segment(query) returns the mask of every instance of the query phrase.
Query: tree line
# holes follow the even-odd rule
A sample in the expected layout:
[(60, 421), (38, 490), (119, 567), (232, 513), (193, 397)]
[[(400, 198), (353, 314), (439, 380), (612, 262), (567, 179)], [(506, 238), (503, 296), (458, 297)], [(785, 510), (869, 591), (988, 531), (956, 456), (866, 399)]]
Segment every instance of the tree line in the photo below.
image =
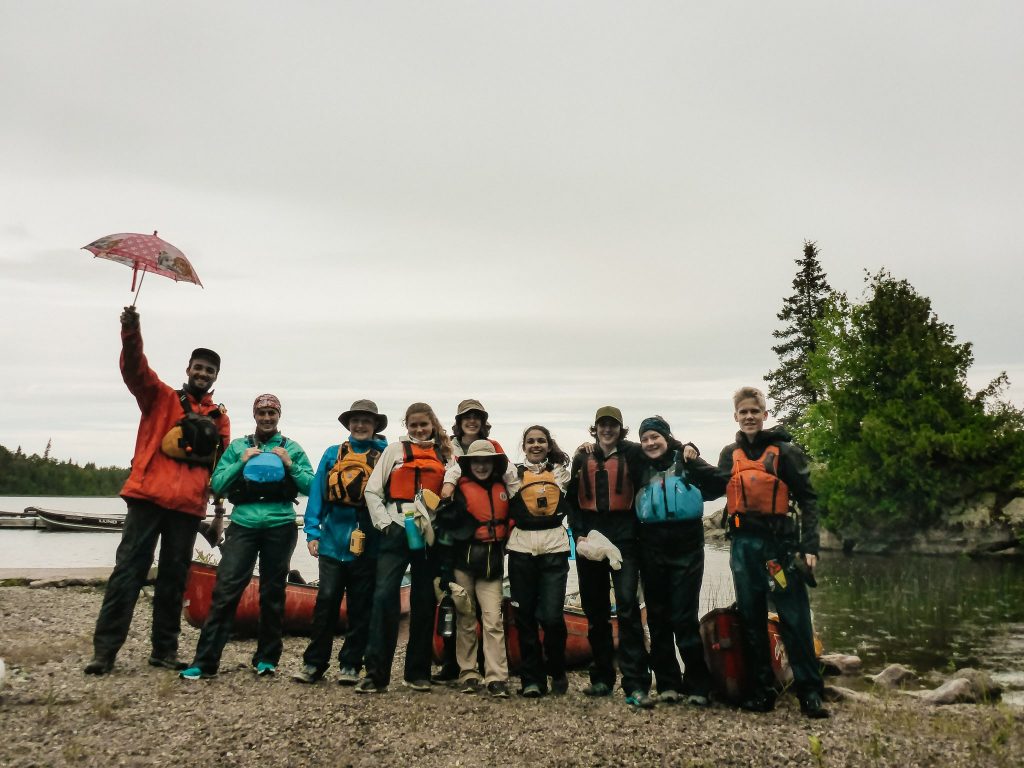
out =
[(13, 452), (0, 445), (0, 495), (30, 496), (35, 495), (58, 496), (116, 496), (129, 475), (129, 469), (116, 467), (98, 467), (91, 462), (81, 466), (71, 460), (59, 461), (50, 457), (51, 444), (49, 442), (43, 455), (23, 453), (20, 446)]
[(867, 532), (910, 532), (935, 525), (945, 513), (987, 490), (1003, 501), (1019, 493), (1024, 469), (1024, 413), (1003, 396), (1010, 380), (1004, 372), (975, 393), (967, 386), (967, 374), (974, 360), (971, 342), (958, 341), (952, 325), (941, 321), (931, 305), (906, 279), (898, 279), (884, 269), (866, 274), (863, 296), (856, 301), (829, 286), (815, 242), (805, 242), (791, 294), (776, 317), (785, 325), (774, 333), (779, 365), (765, 376), (776, 417), (814, 459), (814, 479), (826, 526), (852, 536)]

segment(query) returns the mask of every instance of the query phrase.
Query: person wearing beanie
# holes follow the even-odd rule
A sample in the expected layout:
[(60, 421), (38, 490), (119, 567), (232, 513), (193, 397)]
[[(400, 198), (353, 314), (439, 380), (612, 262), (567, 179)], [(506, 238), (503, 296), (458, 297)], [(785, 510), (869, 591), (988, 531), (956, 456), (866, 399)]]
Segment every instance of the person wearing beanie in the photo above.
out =
[(299, 494), (308, 494), (313, 478), (310, 462), (299, 444), (283, 435), (278, 429), (283, 407), (274, 394), (262, 394), (255, 399), (253, 408), (256, 432), (232, 442), (217, 465), (210, 482), (215, 492), (226, 493), (233, 506), (231, 523), (227, 530), (208, 617), (200, 635), (192, 665), (179, 673), (182, 679), (193, 680), (216, 675), (224, 647), (230, 636), (235, 613), (243, 592), (251, 579), (258, 558), (260, 565), (260, 616), (257, 646), (250, 664), (257, 675), (267, 675), (275, 672), (281, 657), (286, 579), (297, 538), (295, 505)]
[[(197, 531), (206, 516), (210, 497), (210, 474), (228, 444), (231, 428), (226, 411), (212, 400), (212, 387), (220, 373), (220, 356), (202, 346), (192, 352), (185, 370), (188, 381), (176, 391), (153, 372), (143, 351), (139, 314), (133, 307), (126, 307), (120, 316), (122, 349), (120, 363), (122, 378), (141, 409), (131, 473), (119, 493), (128, 505), (124, 528), (93, 636), (94, 656), (84, 669), (85, 674), (104, 675), (112, 670), (116, 656), (127, 638), (138, 596), (153, 562), (158, 538), (160, 542), (159, 568), (153, 597), (150, 665), (178, 670), (185, 666), (177, 659), (184, 588)], [(219, 538), (225, 508), (217, 497), (212, 533)]]
[(374, 589), (380, 533), (372, 524), (364, 495), (366, 483), (387, 444), (382, 433), (389, 422), (372, 400), (358, 400), (337, 418), (350, 435), (345, 441), (326, 450), (316, 472), (305, 511), (304, 528), (309, 553), (318, 560), (319, 584), (309, 643), (303, 655), (303, 666), (292, 678), (301, 683), (316, 683), (328, 668), (341, 602), (347, 597), (345, 638), (338, 656), (340, 685), (358, 684), (369, 635), (371, 604)]
[[(639, 430), (640, 445), (645, 458), (634, 506), (639, 524), (640, 567), (650, 635), (650, 664), (656, 680), (659, 702), (674, 703), (684, 698), (691, 705), (705, 707), (709, 705), (711, 679), (705, 660), (698, 619), (699, 599), (704, 567), (704, 545), (703, 516), (704, 500), (716, 499), (724, 493), (726, 477), (716, 467), (699, 458), (695, 447), (681, 444), (672, 434), (669, 424), (659, 415), (642, 420)], [(676, 654), (677, 647), (686, 673), (681, 674)]]

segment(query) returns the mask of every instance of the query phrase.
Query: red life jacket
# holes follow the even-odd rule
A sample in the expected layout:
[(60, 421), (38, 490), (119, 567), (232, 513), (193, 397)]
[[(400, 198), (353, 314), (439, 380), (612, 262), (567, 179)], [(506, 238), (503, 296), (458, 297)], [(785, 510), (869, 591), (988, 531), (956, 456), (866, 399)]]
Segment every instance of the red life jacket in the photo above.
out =
[(632, 509), (635, 495), (633, 485), (628, 473), (625, 458), (620, 451), (605, 459), (595, 451), (587, 456), (585, 464), (581, 469), (578, 496), (578, 506), (580, 510), (598, 511), (598, 502), (603, 488), (607, 488), (607, 511), (627, 511)]
[(427, 489), (439, 494), (443, 483), (445, 467), (440, 450), (436, 445), (420, 446), (408, 441), (403, 441), (404, 461), (392, 470), (387, 480), (386, 489), (387, 498), (392, 501), (413, 501), (417, 491)]
[(780, 455), (779, 446), (769, 445), (757, 460), (749, 459), (742, 448), (737, 447), (733, 453), (732, 475), (726, 489), (727, 505), (730, 514), (787, 515), (789, 507), (789, 493), (787, 484), (778, 477), (778, 467)]
[(460, 477), (458, 484), (458, 488), (466, 503), (467, 510), (478, 523), (474, 536), (475, 540), (481, 542), (504, 542), (509, 537), (509, 503), (507, 490), (503, 482), (495, 482), (488, 488), (466, 477)]

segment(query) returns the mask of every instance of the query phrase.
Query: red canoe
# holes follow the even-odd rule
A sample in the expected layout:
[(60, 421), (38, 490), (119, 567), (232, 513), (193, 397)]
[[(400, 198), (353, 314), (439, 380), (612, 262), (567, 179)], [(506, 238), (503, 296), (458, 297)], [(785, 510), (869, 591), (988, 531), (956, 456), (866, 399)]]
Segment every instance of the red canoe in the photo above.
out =
[[(216, 566), (193, 561), (189, 571), (185, 588), (183, 606), (183, 616), (192, 627), (202, 628), (208, 616), (217, 572)], [(318, 590), (317, 586), (289, 583), (286, 587), (284, 629), (287, 634), (309, 634)], [(259, 612), (259, 576), (254, 575), (245, 590), (239, 603), (234, 620), (233, 630), (237, 635), (254, 636), (258, 628)], [(404, 583), (401, 590), (401, 610), (403, 614), (408, 614), (410, 587)], [(344, 630), (347, 624), (346, 613), (347, 601), (342, 599), (337, 630)]]

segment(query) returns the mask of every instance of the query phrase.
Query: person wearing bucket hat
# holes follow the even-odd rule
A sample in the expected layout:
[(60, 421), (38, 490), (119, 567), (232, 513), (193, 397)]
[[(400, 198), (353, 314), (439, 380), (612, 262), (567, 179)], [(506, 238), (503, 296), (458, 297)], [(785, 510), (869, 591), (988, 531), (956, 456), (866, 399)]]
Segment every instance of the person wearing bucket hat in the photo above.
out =
[[(583, 692), (589, 696), (606, 696), (612, 693), (616, 675), (615, 662), (616, 654), (627, 704), (646, 709), (655, 705), (649, 694), (650, 675), (637, 594), (639, 583), (639, 553), (636, 535), (636, 518), (633, 511), (635, 490), (643, 459), (639, 446), (626, 440), (627, 432), (620, 409), (609, 404), (598, 409), (590, 432), (596, 441), (585, 450), (582, 446), (573, 458), (566, 498), (569, 505), (569, 523), (581, 555), (580, 546), (591, 531), (599, 531), (619, 550), (622, 559), (621, 568), (612, 569), (607, 560), (594, 561), (582, 556), (576, 560), (582, 606), (588, 620), (588, 638), (594, 655), (590, 673), (591, 684)], [(613, 581), (619, 638), (617, 653), (612, 639), (610, 619), (609, 578)]]
[(230, 636), (236, 608), (259, 560), (260, 567), (260, 615), (257, 645), (251, 664), (258, 676), (275, 673), (283, 648), (282, 640), (286, 578), (297, 538), (295, 506), (298, 494), (308, 494), (313, 478), (312, 468), (303, 448), (278, 430), (282, 409), (280, 399), (270, 393), (257, 396), (253, 405), (256, 432), (231, 442), (210, 479), (213, 491), (226, 494), (233, 505), (231, 523), (225, 536), (208, 618), (202, 630), (191, 666), (180, 673), (181, 679), (192, 680), (216, 675), (224, 647)]
[[(159, 379), (144, 354), (139, 314), (133, 307), (126, 307), (120, 317), (121, 356), (120, 367), (122, 378), (139, 405), (140, 417), (130, 473), (119, 493), (127, 505), (125, 525), (93, 634), (94, 655), (84, 669), (85, 674), (104, 675), (112, 671), (116, 656), (127, 639), (139, 594), (153, 562), (158, 540), (160, 544), (160, 563), (153, 597), (150, 665), (179, 670), (185, 665), (177, 659), (183, 594), (197, 531), (206, 514), (210, 498), (209, 482), (211, 471), (230, 441), (230, 423), (226, 411), (212, 400), (212, 387), (220, 373), (220, 356), (202, 346), (191, 353), (186, 369), (187, 382), (177, 390)], [(225, 523), (222, 499), (217, 497), (211, 530), (216, 541)]]
[[(651, 416), (642, 421), (639, 429), (640, 445), (645, 457), (634, 506), (639, 523), (640, 568), (650, 635), (650, 664), (656, 680), (659, 702), (675, 703), (685, 696), (688, 704), (705, 707), (709, 704), (711, 679), (705, 659), (698, 618), (699, 599), (704, 567), (704, 542), (703, 517), (704, 501), (720, 497), (724, 493), (727, 477), (719, 469), (700, 458), (694, 446), (684, 445), (673, 436), (669, 424), (660, 416)], [(686, 673), (681, 674), (676, 654), (677, 647)]]
[[(484, 687), (490, 695), (501, 698), (508, 698), (508, 668), (501, 611), (505, 545), (510, 529), (508, 490), (501, 477), (508, 465), (508, 459), (487, 438), (473, 441), (465, 453), (457, 459), (462, 469), (449, 509), (438, 513), (438, 528), (452, 544), (441, 548), (441, 584), (453, 581), (467, 591), (473, 603), (473, 611), (457, 613), (456, 655), (460, 671), (458, 687), (465, 693), (474, 693)], [(477, 609), (479, 609), (484, 661), (484, 677), (481, 682), (477, 665)]]
[[(550, 675), (552, 692), (563, 695), (568, 689), (565, 655), (567, 632), (564, 617), (564, 606), (569, 566), (570, 542), (563, 522), (568, 505), (563, 502), (564, 490), (569, 478), (569, 458), (559, 447), (546, 426), (534, 425), (524, 430), (521, 446), (526, 461), (516, 466), (515, 483), (508, 487), (512, 496), (510, 515), (514, 523), (507, 547), (508, 573), (511, 599), (515, 607), (515, 617), (521, 661), (522, 696), (535, 699), (547, 693)], [(538, 631), (543, 629), (543, 645)]]
[[(489, 438), (491, 427), (488, 421), (489, 415), (481, 402), (473, 398), (466, 398), (458, 404), (452, 430), (454, 438), (452, 442), (453, 456), (446, 469), (444, 484), (441, 493), (442, 499), (450, 499), (454, 493), (458, 481), (462, 474), (462, 469), (456, 459), (465, 454), (471, 444), (478, 439), (488, 439), (499, 453), (504, 453), (500, 443)], [(457, 629), (456, 635), (444, 638), (442, 654), (441, 667), (431, 679), (435, 682), (442, 683), (456, 680), (461, 675), (456, 657)], [(507, 470), (504, 480), (507, 484), (515, 480), (514, 471)]]
[(409, 634), (405, 660), (403, 684), (416, 692), (430, 691), (431, 652), (436, 602), (433, 584), (436, 567), (430, 512), (425, 515), (415, 505), (416, 494), (426, 489), (436, 494), (440, 492), (446, 464), (452, 453), (451, 443), (433, 410), (427, 403), (413, 403), (407, 408), (404, 422), (408, 433), (384, 449), (367, 482), (364, 496), (373, 525), (381, 533), (372, 604), (369, 638), (365, 655), (366, 675), (355, 687), (357, 694), (384, 693), (389, 684), (399, 631), (399, 594), (404, 573), (409, 567), (411, 580)]
[(356, 400), (337, 420), (351, 433), (342, 443), (328, 447), (320, 461), (311, 488), (304, 518), (308, 552), (318, 559), (319, 583), (309, 643), (303, 655), (303, 666), (292, 678), (301, 683), (316, 683), (328, 668), (341, 601), (347, 596), (347, 629), (342, 647), (338, 655), (340, 685), (358, 684), (369, 634), (371, 603), (375, 581), (379, 533), (371, 521), (364, 497), (366, 482), (387, 444), (382, 432), (388, 421), (371, 399)]

